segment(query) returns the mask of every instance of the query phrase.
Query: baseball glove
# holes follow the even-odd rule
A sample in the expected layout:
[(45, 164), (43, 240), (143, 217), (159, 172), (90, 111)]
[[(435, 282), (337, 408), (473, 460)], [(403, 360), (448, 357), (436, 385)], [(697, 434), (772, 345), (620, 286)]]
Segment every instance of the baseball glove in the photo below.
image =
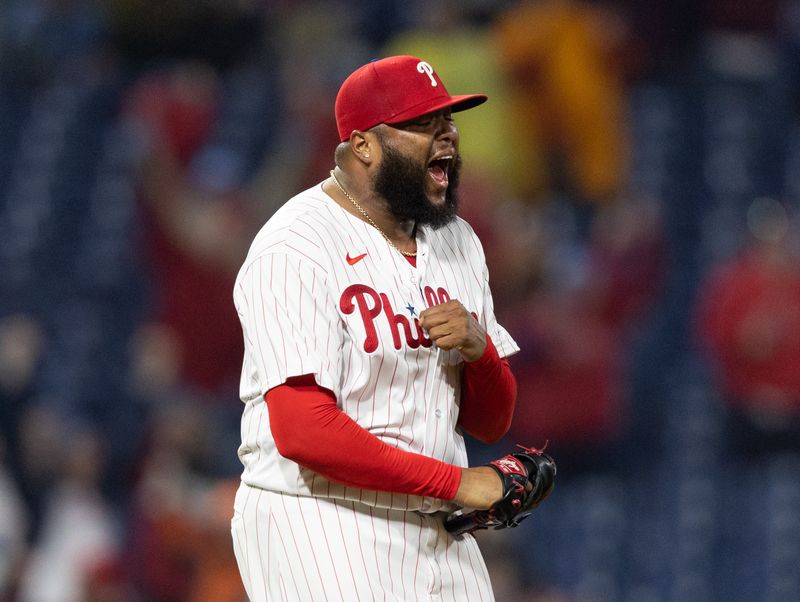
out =
[(503, 496), (487, 510), (476, 510), (465, 513), (461, 510), (454, 512), (445, 519), (445, 529), (457, 536), (478, 530), (491, 528), (500, 529), (515, 527), (530, 514), (535, 507), (551, 493), (555, 482), (556, 468), (554, 460), (542, 450), (517, 445), (523, 451), (514, 453), (488, 463), (500, 476), (503, 487)]

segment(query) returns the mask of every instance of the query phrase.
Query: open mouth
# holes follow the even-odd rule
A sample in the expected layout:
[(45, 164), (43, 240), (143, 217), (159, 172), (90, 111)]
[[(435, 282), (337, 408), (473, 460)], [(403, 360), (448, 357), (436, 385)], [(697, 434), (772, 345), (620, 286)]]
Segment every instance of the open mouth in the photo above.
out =
[(448, 186), (449, 180), (448, 175), (450, 166), (453, 159), (453, 155), (445, 155), (431, 160), (428, 165), (428, 173), (438, 187), (445, 188)]

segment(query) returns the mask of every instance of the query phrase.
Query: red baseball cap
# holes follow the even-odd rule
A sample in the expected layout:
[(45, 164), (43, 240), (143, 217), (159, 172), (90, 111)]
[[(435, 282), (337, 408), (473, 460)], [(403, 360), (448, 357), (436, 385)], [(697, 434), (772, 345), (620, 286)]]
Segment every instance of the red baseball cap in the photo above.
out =
[(454, 113), (480, 105), (488, 99), (484, 94), (460, 95), (451, 96), (429, 63), (412, 56), (393, 56), (371, 62), (359, 68), (344, 81), (337, 95), (334, 112), (341, 141), (348, 140), (353, 130), (363, 131), (381, 123), (397, 124), (431, 112), (450, 107)]

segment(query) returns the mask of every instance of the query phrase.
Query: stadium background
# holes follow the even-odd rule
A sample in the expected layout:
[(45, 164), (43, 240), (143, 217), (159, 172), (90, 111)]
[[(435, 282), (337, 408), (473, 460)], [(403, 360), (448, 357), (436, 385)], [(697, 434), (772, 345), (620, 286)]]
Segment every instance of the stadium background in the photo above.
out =
[(521, 386), (513, 432), (497, 447), (471, 445), (475, 462), (520, 443), (543, 444), (559, 460), (560, 481), (553, 495), (520, 530), (480, 534), (499, 600), (576, 601), (797, 600), (800, 596), (800, 284), (798, 208), (800, 201), (799, 2), (786, 0), (595, 0), (466, 1), (140, 0), (3, 0), (0, 10), (0, 599), (40, 602), (82, 600), (230, 601), (243, 599), (229, 542), (230, 498), (237, 478), (239, 327), (231, 301), (232, 278), (256, 229), (291, 194), (326, 177), (336, 139), (331, 107), (338, 85), (353, 68), (374, 57), (409, 52), (432, 62), (452, 93), (487, 92), (491, 102), (458, 118), (465, 159), (462, 208), (486, 246), (498, 316), (524, 349), (512, 361)]

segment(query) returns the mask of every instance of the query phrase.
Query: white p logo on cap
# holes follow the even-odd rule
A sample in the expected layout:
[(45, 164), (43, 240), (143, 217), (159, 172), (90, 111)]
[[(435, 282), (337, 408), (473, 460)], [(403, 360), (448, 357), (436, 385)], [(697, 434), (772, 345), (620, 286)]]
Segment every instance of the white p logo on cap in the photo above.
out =
[(428, 63), (424, 61), (420, 61), (417, 65), (417, 70), (418, 72), (427, 74), (431, 82), (431, 86), (435, 87), (438, 85), (436, 80), (433, 75), (433, 70), (432, 66)]

